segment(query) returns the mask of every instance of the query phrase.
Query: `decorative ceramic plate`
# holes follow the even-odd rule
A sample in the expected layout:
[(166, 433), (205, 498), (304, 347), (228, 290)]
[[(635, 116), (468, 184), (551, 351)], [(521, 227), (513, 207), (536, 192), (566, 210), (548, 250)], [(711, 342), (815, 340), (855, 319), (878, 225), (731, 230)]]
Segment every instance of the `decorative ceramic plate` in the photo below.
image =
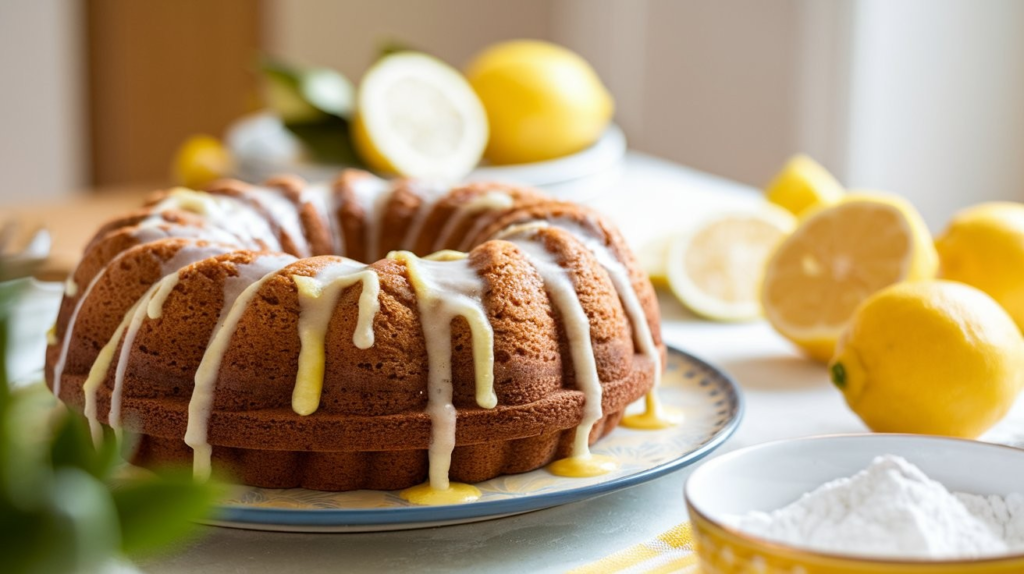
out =
[[(728, 376), (714, 367), (680, 350), (670, 347), (661, 392), (663, 403), (671, 410), (682, 414), (684, 421), (680, 426), (659, 431), (642, 431), (619, 427), (592, 448), (594, 453), (614, 456), (622, 465), (618, 471), (602, 476), (582, 479), (556, 477), (543, 468), (529, 473), (503, 476), (476, 484), (483, 496), (477, 501), (465, 504), (430, 507), (412, 505), (399, 497), (397, 491), (324, 492), (301, 489), (278, 489), (244, 488), (221, 506), (220, 516), (209, 524), (256, 530), (317, 532), (359, 532), (409, 529), (488, 520), (588, 499), (647, 482), (700, 460), (722, 444), (736, 429), (742, 416), (743, 404), (739, 388)], [(638, 403), (630, 408), (643, 408)]]

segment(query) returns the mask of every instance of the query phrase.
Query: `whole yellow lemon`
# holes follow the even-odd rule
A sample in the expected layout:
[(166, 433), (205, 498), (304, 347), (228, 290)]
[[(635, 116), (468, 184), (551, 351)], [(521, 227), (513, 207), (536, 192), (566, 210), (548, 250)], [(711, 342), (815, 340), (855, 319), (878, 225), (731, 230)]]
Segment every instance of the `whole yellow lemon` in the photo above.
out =
[(987, 293), (1005, 308), (1020, 329), (1024, 329), (1024, 204), (1009, 202), (994, 202), (975, 205), (956, 214), (945, 231), (935, 242), (940, 259), (940, 273), (941, 277), (969, 284)]
[(486, 109), (491, 134), (483, 157), (496, 164), (526, 163), (551, 159), (580, 151), (597, 141), (606, 128), (615, 108), (612, 98), (591, 66), (579, 55), (561, 46), (534, 40), (517, 40), (497, 44), (484, 50), (466, 67), (466, 76)]
[(207, 135), (195, 135), (188, 138), (178, 149), (174, 158), (172, 167), (173, 177), (176, 183), (194, 189), (199, 189), (215, 180), (229, 175), (233, 168), (233, 161), (230, 153), (217, 138)]
[(977, 437), (1001, 419), (1012, 405), (1019, 391), (1024, 367), (1024, 339), (1007, 313), (990, 297), (981, 291), (965, 284), (938, 280), (899, 283), (876, 293), (860, 306), (840, 339), (830, 369), (833, 382), (842, 392), (850, 408), (874, 431), (931, 434), (970, 438)]

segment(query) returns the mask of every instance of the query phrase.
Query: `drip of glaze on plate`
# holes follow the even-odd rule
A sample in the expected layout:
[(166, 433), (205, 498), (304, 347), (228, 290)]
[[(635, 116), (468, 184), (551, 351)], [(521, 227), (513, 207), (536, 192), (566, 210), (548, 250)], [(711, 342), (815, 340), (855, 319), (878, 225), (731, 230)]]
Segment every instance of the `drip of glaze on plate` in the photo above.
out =
[(485, 285), (464, 254), (445, 252), (439, 260), (421, 259), (408, 251), (390, 253), (389, 258), (404, 264), (416, 295), (428, 358), (428, 403), (426, 411), (431, 421), (431, 439), (428, 453), (429, 463), (429, 482), (403, 491), (400, 496), (412, 503), (430, 505), (468, 502), (479, 497), (481, 493), (473, 486), (450, 482), (448, 474), (455, 445), (457, 413), (453, 404), (451, 324), (456, 317), (462, 317), (470, 327), (476, 386), (476, 402), (481, 407), (490, 409), (498, 405), (493, 386), (493, 331), (482, 302)]
[(576, 429), (571, 456), (554, 462), (547, 468), (554, 474), (567, 477), (587, 477), (598, 476), (615, 470), (620, 466), (613, 457), (592, 454), (589, 448), (589, 440), (594, 424), (603, 417), (601, 383), (598, 373), (590, 331), (590, 323), (570, 275), (554, 255), (547, 250), (538, 231), (549, 226), (544, 223), (535, 223), (511, 228), (498, 237), (516, 245), (525, 255), (542, 279), (547, 293), (563, 320), (568, 340), (577, 383), (585, 398), (583, 419)]

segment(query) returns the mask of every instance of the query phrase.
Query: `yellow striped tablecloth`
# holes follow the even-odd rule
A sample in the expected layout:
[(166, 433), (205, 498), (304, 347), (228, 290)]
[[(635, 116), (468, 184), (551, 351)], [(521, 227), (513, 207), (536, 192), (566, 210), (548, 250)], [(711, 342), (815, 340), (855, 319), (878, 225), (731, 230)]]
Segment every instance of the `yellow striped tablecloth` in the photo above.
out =
[(699, 570), (697, 555), (694, 550), (690, 523), (686, 522), (663, 533), (652, 540), (635, 545), (576, 569), (570, 571), (569, 574), (602, 574), (607, 573), (630, 574), (661, 574), (674, 573), (697, 574)]

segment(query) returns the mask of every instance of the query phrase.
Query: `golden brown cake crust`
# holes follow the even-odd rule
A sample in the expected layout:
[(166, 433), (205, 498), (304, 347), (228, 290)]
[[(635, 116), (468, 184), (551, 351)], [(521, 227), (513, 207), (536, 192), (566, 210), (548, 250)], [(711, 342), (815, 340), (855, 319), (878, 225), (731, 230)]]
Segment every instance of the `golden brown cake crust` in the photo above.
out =
[[(341, 290), (326, 328), (323, 390), (316, 413), (300, 417), (291, 407), (302, 343), (299, 334), (300, 305), (296, 277), (314, 277), (343, 259), (325, 254), (333, 244), (322, 214), (303, 199), (304, 182), (294, 177), (268, 181), (293, 204), (305, 236), (293, 239), (267, 214), (281, 247), (294, 253), (300, 240), (317, 256), (293, 261), (264, 279), (242, 312), (217, 372), (208, 429), (215, 470), (252, 485), (337, 490), (408, 487), (425, 480), (432, 424), (426, 413), (429, 365), (417, 292), (405, 263), (385, 258), (368, 266), (380, 281), (379, 308), (372, 320), (373, 345), (362, 350), (354, 344), (363, 285), (357, 282)], [(546, 200), (539, 192), (490, 184), (471, 184), (454, 189), (429, 207), (412, 182), (399, 181), (389, 193), (380, 222), (379, 251), (400, 247), (415, 218), (426, 217), (415, 247), (425, 255), (440, 241), (448, 249), (472, 243), (466, 262), (482, 282), (481, 303), (493, 333), (494, 409), (478, 407), (472, 335), (465, 318), (451, 323), (451, 385), (457, 420), (450, 478), (472, 483), (504, 474), (529, 471), (568, 454), (584, 411), (585, 393), (578, 388), (565, 323), (529, 257), (515, 243), (489, 239), (512, 225), (539, 221), (569, 221), (602, 241), (627, 268), (659, 349), (663, 352), (655, 294), (618, 232), (600, 216), (578, 206)], [(226, 286), (265, 254), (173, 235), (178, 229), (203, 229), (207, 223), (200, 215), (174, 210), (152, 211), (163, 196), (157, 196), (147, 209), (115, 219), (99, 229), (75, 275), (79, 291), (64, 298), (57, 325), (58, 344), (47, 348), (47, 382), (53, 389), (56, 366), (65, 352), (59, 398), (77, 410), (83, 410), (83, 384), (101, 350), (138, 300), (168, 273), (165, 268), (180, 250), (201, 245), (218, 253), (174, 271), (176, 282), (163, 301), (161, 316), (143, 318), (128, 351), (120, 389), (122, 425), (141, 437), (134, 461), (146, 466), (191, 462), (192, 450), (184, 441), (197, 370), (225, 310)], [(589, 435), (592, 443), (616, 427), (626, 406), (652, 389), (656, 365), (637, 348), (631, 325), (614, 284), (593, 253), (569, 229), (551, 225), (536, 236), (569, 277), (588, 322), (602, 394), (603, 416)], [(369, 212), (352, 187), (368, 174), (349, 171), (333, 183), (333, 203), (349, 257), (366, 255)], [(508, 207), (485, 210), (445, 227), (462, 206), (496, 190), (510, 197)], [(106, 423), (117, 384), (113, 364), (95, 392), (98, 420)], [(225, 180), (211, 189), (212, 193), (244, 199), (249, 185)], [(165, 229), (170, 237), (140, 244), (137, 229), (144, 224)], [(75, 320), (66, 350), (60, 345)], [(122, 356), (123, 335), (113, 356)]]

